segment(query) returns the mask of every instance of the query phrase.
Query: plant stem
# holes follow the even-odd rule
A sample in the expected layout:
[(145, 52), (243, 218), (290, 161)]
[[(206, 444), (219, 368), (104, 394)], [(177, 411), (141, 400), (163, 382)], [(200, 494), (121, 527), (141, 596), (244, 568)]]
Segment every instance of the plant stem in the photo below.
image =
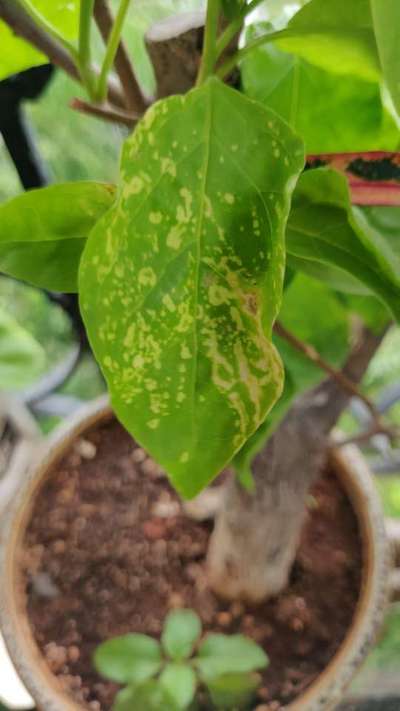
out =
[(301, 353), (309, 360), (332, 377), (340, 386), (352, 396), (357, 398), (363, 402), (371, 413), (372, 419), (382, 427), (380, 414), (372, 401), (362, 393), (358, 386), (354, 383), (341, 371), (335, 368), (325, 361), (313, 346), (302, 341), (284, 327), (280, 322), (276, 322), (274, 328), (274, 332), (288, 342), (290, 345)]
[[(121, 39), (119, 45), (115, 59), (115, 68), (124, 91), (125, 101), (127, 109), (134, 112), (143, 112), (146, 107), (146, 103), (136, 78), (133, 66), (126, 48)], [(95, 0), (94, 14), (96, 23), (106, 45), (109, 40), (114, 22), (114, 19), (109, 6), (107, 0)]]
[(123, 26), (129, 6), (131, 0), (121, 0), (118, 10), (109, 38), (104, 59), (101, 69), (99, 78), (96, 89), (96, 97), (98, 101), (103, 101), (106, 95), (107, 87), (107, 82), (108, 76), (113, 64), (120, 44), (120, 40)]
[(213, 72), (215, 64), (217, 58), (216, 47), (217, 40), (218, 22), (220, 10), (220, 4), (219, 0), (208, 0), (204, 44), (202, 58), (199, 73), (197, 79), (196, 85), (200, 87)]
[(131, 129), (133, 128), (140, 119), (140, 114), (132, 114), (109, 104), (93, 104), (77, 98), (74, 98), (70, 104), (71, 108), (81, 112), (104, 120), (105, 121), (119, 125), (123, 125)]
[(59, 33), (32, 5), (24, 0), (17, 0), (17, 3), (30, 17), (34, 21), (35, 25), (48, 35), (61, 44), (70, 54), (72, 58), (76, 61), (78, 57), (78, 53), (76, 47)]
[(81, 0), (80, 10), (79, 35), (78, 64), (82, 79), (91, 99), (94, 95), (94, 79), (91, 68), (91, 25), (94, 6), (94, 0)]
[(217, 58), (219, 57), (241, 29), (246, 16), (256, 8), (264, 0), (252, 0), (243, 10), (225, 29), (218, 39), (216, 48)]
[(239, 50), (220, 67), (217, 72), (217, 76), (223, 79), (229, 74), (242, 59), (258, 47), (270, 42), (272, 42), (280, 38), (289, 36), (287, 30), (279, 30), (279, 31), (268, 33), (257, 38)]

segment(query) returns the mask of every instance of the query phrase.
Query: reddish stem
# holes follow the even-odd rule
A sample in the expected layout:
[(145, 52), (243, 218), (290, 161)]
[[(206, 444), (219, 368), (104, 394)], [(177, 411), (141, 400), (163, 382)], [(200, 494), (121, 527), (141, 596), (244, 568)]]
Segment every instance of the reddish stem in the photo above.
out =
[(309, 155), (307, 159), (308, 168), (326, 166), (334, 169), (344, 174), (348, 179), (352, 203), (358, 205), (400, 206), (400, 153), (392, 152), (379, 151), (374, 152), (362, 152), (329, 154)]

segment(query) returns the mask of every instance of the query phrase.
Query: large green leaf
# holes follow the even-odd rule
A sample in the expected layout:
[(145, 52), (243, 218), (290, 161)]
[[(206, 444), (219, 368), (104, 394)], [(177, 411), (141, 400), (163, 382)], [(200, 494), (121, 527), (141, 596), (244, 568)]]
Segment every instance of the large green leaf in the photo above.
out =
[(13, 319), (0, 308), (0, 391), (18, 389), (32, 382), (36, 376), (42, 372), (45, 362), (45, 355), (43, 350), (36, 340)]
[(157, 641), (143, 634), (128, 634), (123, 636), (114, 638), (101, 644), (96, 650), (94, 660), (96, 668), (102, 675), (116, 682), (140, 684), (148, 680), (158, 672), (162, 662), (160, 645)]
[(396, 0), (371, 0), (372, 15), (373, 19), (379, 55), (385, 79), (391, 94), (398, 113), (400, 116), (400, 54), (399, 50), (400, 42), (400, 3)]
[(361, 211), (353, 208), (350, 203), (347, 182), (344, 176), (329, 169), (322, 168), (305, 172), (299, 182), (295, 193), (287, 230), (287, 247), (288, 253), (299, 259), (297, 266), (301, 268), (301, 260), (308, 261), (339, 268), (362, 283), (385, 303), (396, 318), (400, 318), (400, 263), (387, 239), (370, 228)]
[[(241, 65), (241, 71), (244, 90), (246, 94), (273, 109), (287, 121), (305, 141), (307, 153), (316, 153), (373, 150), (395, 150), (398, 144), (399, 134), (397, 125), (382, 103), (379, 83), (365, 81), (354, 76), (341, 76), (314, 66), (300, 56), (285, 52), (272, 44), (266, 44), (259, 47), (246, 56)], [(267, 23), (250, 26), (247, 36), (248, 42), (264, 33)]]
[(378, 80), (380, 76), (379, 61), (373, 27), (369, 0), (320, 0), (311, 0), (293, 16), (278, 43), (281, 48), (299, 55), (308, 61), (327, 70), (342, 74), (355, 75), (367, 80)]
[(168, 471), (176, 488), (185, 496), (193, 496), (220, 471), (263, 420), (283, 388), (281, 362), (271, 342), (271, 328), (280, 305), (284, 260), (284, 232), (290, 196), (303, 162), (301, 143), (275, 114), (214, 79), (183, 97), (172, 97), (153, 106), (124, 147), (121, 170), (123, 182), (118, 202), (92, 231), (81, 262), (80, 281), (81, 306), (91, 343), (107, 380), (114, 409), (126, 427)]
[(79, 262), (88, 234), (98, 220), (111, 205), (115, 194), (115, 189), (112, 185), (90, 182), (66, 183), (26, 192), (0, 206), (0, 271), (39, 287), (64, 292), (77, 292), (77, 278)]
[[(18, 38), (8, 27), (5, 23), (0, 21), (0, 80), (10, 75), (47, 62), (47, 58), (22, 39)], [(37, 12), (66, 39), (73, 39), (77, 37), (78, 31), (79, 0), (27, 0), (26, 4), (31, 6)]]

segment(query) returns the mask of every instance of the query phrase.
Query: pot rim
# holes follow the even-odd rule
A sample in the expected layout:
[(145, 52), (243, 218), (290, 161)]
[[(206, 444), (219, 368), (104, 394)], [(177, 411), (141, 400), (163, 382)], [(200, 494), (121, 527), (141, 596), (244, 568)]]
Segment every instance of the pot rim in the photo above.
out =
[[(40, 461), (32, 469), (2, 520), (0, 527), (0, 577), (3, 583), (0, 587), (0, 625), (8, 651), (23, 682), (43, 711), (82, 711), (82, 707), (62, 690), (56, 678), (50, 671), (34, 640), (25, 610), (25, 599), (14, 553), (21, 541), (32, 510), (35, 497), (54, 463), (62, 457), (75, 439), (95, 424), (114, 417), (107, 397), (103, 396), (83, 406), (54, 431), (40, 453)], [(390, 555), (385, 533), (383, 513), (379, 496), (367, 465), (359, 450), (353, 444), (331, 451), (331, 461), (352, 505), (358, 521), (363, 549), (363, 572), (360, 596), (351, 625), (339, 649), (323, 671), (304, 693), (286, 707), (286, 711), (327, 711), (334, 708), (373, 644), (382, 622), (389, 594), (389, 577)]]

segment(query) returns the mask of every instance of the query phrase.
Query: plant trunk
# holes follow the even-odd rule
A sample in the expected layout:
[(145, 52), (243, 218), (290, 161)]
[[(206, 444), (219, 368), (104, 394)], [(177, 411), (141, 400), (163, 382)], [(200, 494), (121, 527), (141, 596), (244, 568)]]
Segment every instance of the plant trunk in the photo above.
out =
[[(333, 378), (329, 378), (296, 401), (263, 449), (255, 458), (252, 466), (255, 483), (255, 492), (249, 495), (233, 477), (228, 483), (223, 505), (217, 517), (209, 548), (208, 565), (210, 585), (220, 595), (229, 599), (243, 599), (254, 603), (279, 593), (286, 586), (294, 560), (305, 515), (307, 498), (310, 486), (318, 477), (325, 463), (329, 444), (329, 434), (348, 402), (349, 396)], [(355, 383), (360, 382), (374, 353), (380, 344), (384, 334), (378, 336), (363, 330), (343, 369), (343, 373)]]

